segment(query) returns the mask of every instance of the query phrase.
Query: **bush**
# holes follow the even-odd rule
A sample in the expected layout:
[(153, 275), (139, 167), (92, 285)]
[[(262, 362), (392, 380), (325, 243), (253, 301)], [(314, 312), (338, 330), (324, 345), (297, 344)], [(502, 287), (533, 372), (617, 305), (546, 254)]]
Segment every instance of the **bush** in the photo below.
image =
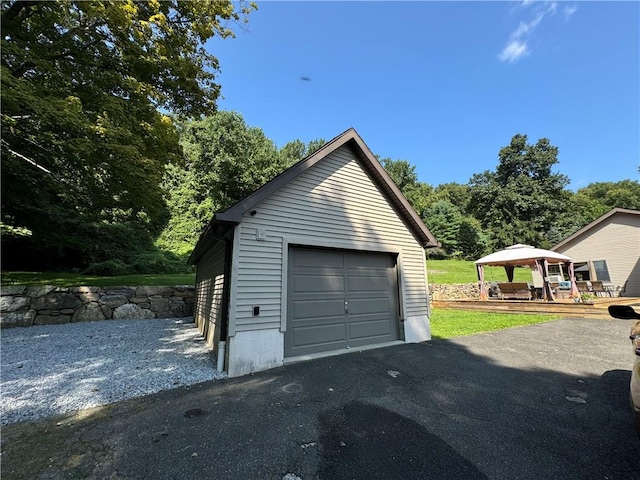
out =
[(130, 268), (126, 264), (119, 260), (108, 260), (103, 262), (93, 263), (86, 269), (82, 273), (87, 275), (110, 276), (114, 276), (125, 275), (130, 273)]
[(146, 274), (167, 273), (168, 263), (166, 257), (160, 252), (155, 252), (151, 253), (144, 253), (137, 255), (131, 265), (131, 269), (133, 273), (142, 274)]
[(177, 256), (167, 252), (158, 251), (156, 252), (150, 252), (137, 255), (134, 261), (131, 265), (131, 269), (134, 273), (141, 274), (167, 274), (192, 273), (193, 267), (186, 264), (186, 259)]
[(439, 247), (435, 248), (434, 248), (426, 250), (426, 252), (427, 260), (432, 259), (436, 259), (441, 260), (448, 259), (449, 257), (448, 253), (443, 249)]

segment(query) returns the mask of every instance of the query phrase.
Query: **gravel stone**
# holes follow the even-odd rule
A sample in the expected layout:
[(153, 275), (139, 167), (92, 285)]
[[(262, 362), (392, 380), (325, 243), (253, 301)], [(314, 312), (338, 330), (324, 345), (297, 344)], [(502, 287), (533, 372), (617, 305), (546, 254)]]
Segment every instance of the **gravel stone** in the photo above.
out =
[(191, 319), (115, 320), (104, 322), (34, 326), (27, 328), (2, 330), (1, 351), (0, 399), (2, 425), (25, 421), (31, 421), (155, 393), (164, 390), (226, 377), (226, 373), (217, 371), (208, 348)]

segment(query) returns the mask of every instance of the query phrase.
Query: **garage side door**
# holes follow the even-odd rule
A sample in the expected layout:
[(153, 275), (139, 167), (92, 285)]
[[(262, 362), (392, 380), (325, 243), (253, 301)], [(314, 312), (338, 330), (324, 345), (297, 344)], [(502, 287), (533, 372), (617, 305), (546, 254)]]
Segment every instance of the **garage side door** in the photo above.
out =
[(387, 254), (292, 247), (289, 253), (287, 327), (285, 335), (285, 356), (294, 356), (398, 340), (398, 321), (397, 278), (395, 256)]

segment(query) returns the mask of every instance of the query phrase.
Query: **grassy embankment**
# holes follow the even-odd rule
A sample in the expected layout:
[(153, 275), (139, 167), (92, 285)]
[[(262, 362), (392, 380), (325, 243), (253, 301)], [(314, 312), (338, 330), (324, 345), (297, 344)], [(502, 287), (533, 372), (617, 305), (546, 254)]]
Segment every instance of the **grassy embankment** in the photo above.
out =
[(195, 285), (195, 274), (130, 275), (118, 276), (99, 276), (83, 275), (75, 273), (45, 272), (2, 272), (1, 281), (3, 285), (51, 285), (63, 287), (76, 286), (160, 286), (183, 285)]
[[(195, 285), (195, 274), (169, 275), (133, 275), (106, 277), (89, 276), (73, 273), (3, 272), (1, 277), (2, 285), (40, 285), (73, 286), (83, 285), (92, 286), (114, 286), (119, 285), (140, 286)], [(549, 321), (559, 317), (551, 315), (515, 314), (458, 311), (433, 309), (431, 321), (432, 335), (436, 338), (448, 338)], [(477, 281), (475, 266), (471, 261), (443, 260), (428, 260), (427, 266), (430, 283), (471, 283)], [(494, 267), (485, 268), (486, 280), (506, 281), (505, 269)], [(530, 281), (531, 277), (529, 269), (516, 268), (514, 281)]]
[[(472, 283), (478, 281), (475, 263), (471, 261), (451, 260), (427, 260), (427, 266), (429, 283), (438, 284), (467, 283)], [(506, 273), (503, 267), (494, 267), (486, 266), (484, 269), (485, 280), (490, 281), (507, 282), (507, 278)], [(531, 270), (528, 268), (515, 268), (514, 273), (514, 282), (532, 282)]]

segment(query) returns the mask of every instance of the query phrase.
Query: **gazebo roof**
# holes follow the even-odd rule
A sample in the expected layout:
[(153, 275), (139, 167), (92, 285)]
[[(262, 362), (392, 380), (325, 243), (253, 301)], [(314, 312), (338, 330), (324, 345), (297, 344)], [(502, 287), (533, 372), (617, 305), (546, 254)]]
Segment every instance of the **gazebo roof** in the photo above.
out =
[(532, 265), (537, 260), (545, 259), (551, 263), (566, 262), (573, 262), (573, 259), (565, 255), (552, 251), (538, 248), (528, 245), (520, 244), (516, 244), (494, 253), (490, 254), (475, 261), (475, 265), (484, 265), (501, 266), (510, 265), (517, 266)]

